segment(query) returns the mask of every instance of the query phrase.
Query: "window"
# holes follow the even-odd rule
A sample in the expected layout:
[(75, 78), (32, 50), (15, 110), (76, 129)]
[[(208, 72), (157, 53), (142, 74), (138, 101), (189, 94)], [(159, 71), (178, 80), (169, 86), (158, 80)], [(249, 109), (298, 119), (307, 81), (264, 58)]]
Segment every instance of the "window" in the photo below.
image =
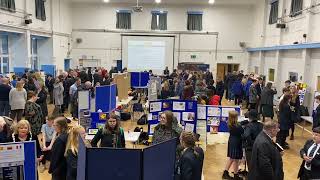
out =
[(257, 66), (254, 67), (254, 72), (255, 74), (259, 74), (259, 67)]
[(45, 6), (45, 1), (47, 0), (35, 0), (35, 10), (36, 18), (42, 20), (42, 21), (46, 21), (46, 17)]
[(31, 42), (31, 69), (34, 70), (39, 70), (39, 64), (38, 49), (38, 39), (34, 37), (32, 37)]
[(201, 12), (188, 12), (187, 26), (187, 30), (196, 31), (194, 30), (201, 31), (202, 31), (202, 17), (203, 13)]
[(152, 13), (152, 17), (151, 28), (153, 30), (167, 30), (167, 12), (155, 11), (150, 12)]
[(117, 11), (116, 18), (116, 28), (119, 29), (131, 29), (131, 11), (124, 11), (120, 10), (122, 11)]
[(0, 0), (0, 9), (5, 10), (11, 12), (15, 12), (16, 8), (15, 7), (15, 0)]
[(275, 78), (275, 69), (271, 69), (270, 67), (269, 72), (269, 81), (274, 82)]
[(0, 73), (5, 74), (3, 73), (8, 73), (10, 72), (9, 67), (9, 50), (8, 35), (0, 35)]
[(271, 4), (269, 18), (269, 24), (273, 24), (277, 23), (278, 17), (278, 4), (279, 4), (278, 0), (274, 0), (270, 2), (272, 3)]
[(291, 7), (290, 16), (293, 17), (297, 16), (298, 15), (302, 14), (303, 0), (292, 0), (291, 3)]

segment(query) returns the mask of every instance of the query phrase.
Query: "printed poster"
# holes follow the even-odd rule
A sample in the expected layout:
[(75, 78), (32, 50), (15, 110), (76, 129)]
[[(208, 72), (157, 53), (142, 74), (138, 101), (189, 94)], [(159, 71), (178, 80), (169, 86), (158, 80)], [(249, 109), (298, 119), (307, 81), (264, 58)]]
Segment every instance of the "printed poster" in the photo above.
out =
[(197, 115), (199, 120), (200, 119), (205, 120), (206, 118), (206, 107), (204, 106), (198, 106), (197, 111)]
[(219, 116), (220, 118), (221, 113), (221, 109), (218, 107), (208, 107), (208, 116)]
[(173, 102), (173, 110), (176, 111), (185, 111), (186, 107), (185, 106), (185, 102)]

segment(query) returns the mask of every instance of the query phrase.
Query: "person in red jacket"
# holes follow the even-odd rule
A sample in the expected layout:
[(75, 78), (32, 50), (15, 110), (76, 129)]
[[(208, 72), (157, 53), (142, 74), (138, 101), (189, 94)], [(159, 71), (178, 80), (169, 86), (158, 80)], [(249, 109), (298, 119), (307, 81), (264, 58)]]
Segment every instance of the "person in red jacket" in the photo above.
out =
[(210, 89), (209, 91), (208, 89), (209, 104), (207, 105), (219, 105), (220, 100), (220, 96), (219, 96), (215, 94), (214, 90)]

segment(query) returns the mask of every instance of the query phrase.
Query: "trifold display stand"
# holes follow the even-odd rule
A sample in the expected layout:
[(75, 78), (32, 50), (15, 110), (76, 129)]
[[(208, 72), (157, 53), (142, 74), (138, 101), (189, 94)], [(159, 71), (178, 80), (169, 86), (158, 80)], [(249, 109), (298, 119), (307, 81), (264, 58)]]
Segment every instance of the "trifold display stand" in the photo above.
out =
[(174, 172), (176, 156), (176, 145), (177, 139), (173, 139), (144, 149), (124, 149), (102, 148), (93, 148), (85, 144), (82, 138), (80, 138), (79, 143), (77, 174), (77, 180), (98, 180), (96, 179), (110, 180), (174, 180)]
[(183, 126), (186, 131), (191, 131), (196, 132), (197, 120), (197, 101), (183, 100), (159, 100), (157, 101), (150, 101), (149, 104), (148, 128), (148, 133), (149, 135), (153, 134), (154, 130), (154, 129), (159, 123), (159, 115), (163, 112), (168, 110), (173, 112), (173, 114), (177, 119), (178, 123), (179, 123)]
[(149, 73), (147, 72), (131, 72), (131, 87), (136, 88), (147, 88), (147, 86), (150, 76), (149, 78)]
[(240, 117), (241, 112), (241, 108), (238, 106), (224, 106), (198, 105), (197, 115), (197, 119), (200, 120), (206, 120), (207, 122), (207, 132), (211, 132), (215, 133), (220, 132), (228, 132), (228, 120), (229, 112), (232, 111), (237, 111)]
[(130, 73), (116, 73), (118, 74), (113, 74), (114, 78), (114, 83), (117, 85), (118, 99), (120, 101), (124, 100), (128, 98), (128, 90), (130, 89), (131, 81)]
[(36, 164), (37, 166), (36, 157), (36, 148), (35, 141), (27, 141), (29, 142), (13, 143), (6, 143), (0, 144), (0, 179), (3, 180), (36, 180), (37, 178), (37, 171)]
[(150, 101), (154, 101), (158, 99), (158, 95), (160, 95), (161, 91), (161, 78), (159, 77), (150, 77), (150, 80), (148, 82), (148, 100)]
[(90, 91), (86, 90), (82, 91), (78, 91), (78, 118), (80, 125), (84, 127), (87, 131), (90, 127), (90, 118), (91, 102), (91, 98)]
[(95, 106), (96, 107), (95, 111), (108, 112), (109, 112), (115, 109), (116, 107), (116, 84), (111, 84), (113, 85), (96, 87)]

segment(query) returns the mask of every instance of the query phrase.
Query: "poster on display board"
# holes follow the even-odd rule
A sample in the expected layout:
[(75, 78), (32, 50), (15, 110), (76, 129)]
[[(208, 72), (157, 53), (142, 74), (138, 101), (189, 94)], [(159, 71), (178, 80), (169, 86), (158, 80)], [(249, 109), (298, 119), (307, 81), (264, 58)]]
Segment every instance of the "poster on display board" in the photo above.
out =
[(86, 90), (82, 91), (78, 91), (78, 120), (80, 125), (84, 127), (86, 131), (90, 128), (91, 118), (90, 119), (91, 101), (91, 95), (90, 91)]
[(207, 122), (207, 132), (213, 132), (211, 131), (222, 132), (228, 132), (228, 120), (229, 112), (232, 111), (236, 111), (239, 113), (239, 117), (241, 113), (241, 108), (238, 106), (218, 106), (202, 105), (198, 105), (198, 114), (197, 119), (200, 120), (206, 120)]
[(303, 104), (305, 97), (305, 96), (307, 92), (307, 87), (308, 87), (306, 83), (298, 83), (297, 86), (298, 92), (300, 103), (300, 105), (304, 105)]
[(171, 111), (178, 122), (185, 130), (190, 131), (196, 132), (197, 118), (197, 102), (195, 101), (183, 100), (159, 100), (157, 101), (150, 101), (149, 104), (148, 129), (148, 133), (149, 135), (153, 134), (154, 130), (154, 129), (159, 123), (160, 119), (159, 117), (163, 112), (168, 110)]
[(10, 179), (19, 180), (37, 180), (37, 170), (36, 165), (37, 167), (36, 154), (36, 145), (35, 141), (25, 141), (27, 142), (11, 143), (6, 143), (0, 144), (0, 179), (7, 180), (12, 180)]

